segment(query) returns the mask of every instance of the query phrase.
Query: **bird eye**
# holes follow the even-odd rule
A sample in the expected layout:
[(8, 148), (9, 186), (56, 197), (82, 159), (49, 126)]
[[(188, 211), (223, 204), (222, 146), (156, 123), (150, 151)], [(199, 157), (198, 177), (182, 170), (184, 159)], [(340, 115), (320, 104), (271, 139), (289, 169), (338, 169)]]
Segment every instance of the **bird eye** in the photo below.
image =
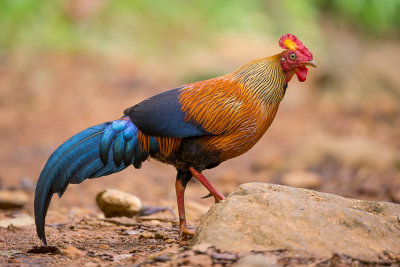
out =
[(295, 53), (291, 53), (293, 54), (290, 54), (290, 59), (294, 60), (295, 58), (296, 60), (297, 56)]

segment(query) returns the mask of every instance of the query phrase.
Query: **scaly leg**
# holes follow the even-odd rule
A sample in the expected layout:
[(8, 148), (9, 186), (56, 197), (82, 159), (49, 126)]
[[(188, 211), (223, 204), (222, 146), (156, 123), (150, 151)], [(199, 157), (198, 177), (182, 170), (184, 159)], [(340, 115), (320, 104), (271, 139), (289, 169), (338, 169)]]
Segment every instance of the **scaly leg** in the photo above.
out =
[(184, 199), (184, 195), (187, 183), (188, 183), (192, 176), (193, 175), (189, 172), (185, 172), (178, 170), (178, 173), (176, 179), (176, 184), (175, 182), (177, 201), (179, 217), (179, 236), (183, 238), (194, 235), (194, 231), (189, 230), (187, 226), (185, 214)]
[(200, 181), (207, 189), (210, 193), (215, 199), (215, 203), (217, 203), (221, 200), (224, 200), (225, 198), (223, 195), (214, 188), (204, 175), (197, 171), (192, 167), (190, 167), (190, 171), (194, 177)]

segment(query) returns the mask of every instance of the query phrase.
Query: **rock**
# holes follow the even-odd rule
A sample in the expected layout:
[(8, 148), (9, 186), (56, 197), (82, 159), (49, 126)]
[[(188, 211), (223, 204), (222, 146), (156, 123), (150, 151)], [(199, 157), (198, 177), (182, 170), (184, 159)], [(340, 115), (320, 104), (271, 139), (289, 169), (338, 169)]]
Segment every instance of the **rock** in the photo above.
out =
[(210, 207), (208, 206), (203, 205), (197, 202), (189, 200), (188, 200), (185, 202), (186, 218), (189, 222), (190, 221), (198, 220), (203, 216), (206, 214)]
[(170, 244), (175, 243), (175, 239), (170, 238), (166, 240), (165, 239), (165, 244)]
[(98, 249), (103, 250), (107, 250), (111, 247), (107, 244), (99, 244), (97, 247)]
[(298, 253), (326, 258), (331, 258), (333, 254), (346, 255), (361, 260), (378, 262), (381, 258), (395, 257), (400, 254), (400, 225), (398, 218), (400, 211), (400, 205), (383, 202), (373, 202), (350, 199), (330, 194), (317, 192), (311, 190), (261, 183), (248, 183), (240, 186), (223, 201), (213, 206), (204, 217), (193, 239), (193, 245), (208, 243), (223, 251), (246, 251), (285, 250), (291, 253)]
[(139, 230), (126, 230), (125, 233), (127, 235), (137, 235), (141, 233), (141, 231)]
[(319, 175), (315, 173), (306, 171), (292, 171), (292, 172), (285, 173), (281, 179), (282, 184), (294, 187), (307, 188), (315, 188), (319, 187), (321, 183), (321, 179)]
[(102, 211), (106, 217), (119, 217), (121, 216), (132, 217), (138, 214), (142, 207), (140, 199), (133, 195), (120, 191), (112, 189), (108, 189), (97, 194), (96, 199), (97, 204)]
[(160, 230), (156, 231), (154, 234), (154, 238), (157, 239), (166, 240), (170, 238), (162, 231)]
[(208, 243), (202, 243), (192, 247), (192, 250), (196, 252), (203, 253), (203, 254), (207, 252), (208, 250), (209, 249), (213, 247), (214, 246)]
[(155, 234), (149, 233), (144, 233), (139, 235), (139, 239), (153, 239), (155, 238), (154, 235)]
[(83, 256), (85, 254), (78, 249), (72, 246), (67, 246), (66, 248), (61, 250), (63, 255), (68, 257), (71, 258), (78, 258)]
[(229, 253), (221, 253), (215, 252), (211, 254), (211, 257), (216, 260), (225, 261), (234, 261), (238, 258), (237, 257), (235, 254)]
[(261, 255), (255, 255), (251, 254), (253, 255), (248, 255), (238, 260), (233, 266), (234, 267), (277, 267), (282, 266), (277, 263), (277, 259), (271, 256)]
[[(210, 257), (210, 256), (203, 254), (197, 254), (195, 255), (191, 254), (183, 260), (182, 265), (187, 266), (213, 266), (213, 263), (211, 258)], [(182, 266), (180, 265), (178, 264), (178, 266)]]
[(23, 214), (16, 217), (16, 218), (0, 220), (0, 227), (7, 228), (12, 225), (12, 226), (19, 227), (33, 225), (34, 223), (34, 219), (30, 216), (27, 214)]
[(0, 209), (12, 209), (21, 208), (26, 205), (29, 199), (27, 194), (23, 191), (17, 190), (0, 190)]
[(155, 256), (153, 259), (154, 262), (166, 262), (171, 261), (171, 258), (166, 255), (162, 255), (158, 256)]

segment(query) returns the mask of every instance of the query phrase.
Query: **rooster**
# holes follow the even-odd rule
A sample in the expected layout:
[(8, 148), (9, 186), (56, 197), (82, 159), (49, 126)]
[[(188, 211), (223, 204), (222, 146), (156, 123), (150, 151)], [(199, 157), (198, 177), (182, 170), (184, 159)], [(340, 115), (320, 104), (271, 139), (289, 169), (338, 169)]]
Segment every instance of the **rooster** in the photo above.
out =
[(78, 184), (89, 178), (96, 178), (118, 172), (132, 165), (137, 169), (149, 157), (174, 166), (177, 171), (175, 184), (179, 217), (179, 236), (184, 237), (193, 235), (186, 222), (184, 204), (185, 187), (191, 178), (196, 178), (205, 186), (217, 202), (223, 200), (224, 196), (214, 188), (202, 173), (203, 170), (213, 168), (225, 161), (243, 154), (255, 145), (272, 123), (280, 103), (284, 96), (289, 82), (295, 73), (300, 82), (306, 81), (308, 66), (317, 67), (312, 54), (294, 35), (286, 34), (279, 39), (279, 46), (285, 50), (275, 55), (253, 61), (226, 75), (204, 81), (192, 83), (154, 96), (124, 111), (124, 116), (119, 119), (91, 127), (73, 136), (59, 147), (50, 157), (41, 173), (36, 187), (34, 205), (36, 229), (39, 237), (46, 246), (45, 219), (52, 196), (56, 192), (60, 198), (70, 184)]

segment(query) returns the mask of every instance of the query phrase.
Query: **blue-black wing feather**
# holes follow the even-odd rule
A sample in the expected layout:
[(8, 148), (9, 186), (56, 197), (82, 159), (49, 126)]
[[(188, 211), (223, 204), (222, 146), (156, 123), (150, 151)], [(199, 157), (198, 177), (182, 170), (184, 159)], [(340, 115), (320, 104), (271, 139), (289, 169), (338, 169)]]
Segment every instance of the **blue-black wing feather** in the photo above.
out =
[(181, 109), (181, 105), (179, 102), (180, 88), (172, 90), (154, 96), (136, 105), (125, 110), (124, 113), (129, 116), (133, 123), (144, 133), (150, 136), (169, 137), (181, 138), (207, 135), (212, 134), (205, 130), (202, 126), (194, 122), (185, 121), (185, 113)]

